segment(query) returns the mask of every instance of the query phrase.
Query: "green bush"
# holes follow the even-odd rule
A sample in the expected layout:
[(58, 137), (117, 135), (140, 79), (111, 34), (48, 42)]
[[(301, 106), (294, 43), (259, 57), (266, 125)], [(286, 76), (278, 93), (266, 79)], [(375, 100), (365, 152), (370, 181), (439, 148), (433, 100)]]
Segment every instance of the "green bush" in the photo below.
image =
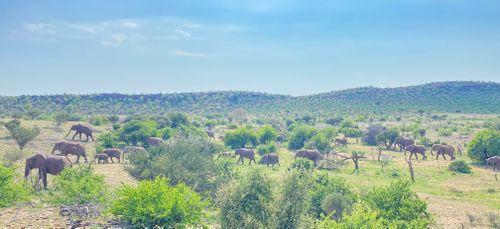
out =
[(32, 140), (40, 133), (40, 129), (36, 127), (31, 129), (29, 128), (22, 127), (20, 121), (16, 119), (15, 119), (8, 122), (4, 123), (3, 124), (8, 131), (10, 135), (16, 142), (21, 150), (23, 150), (26, 145)]
[(488, 129), (477, 132), (471, 142), (467, 146), (468, 156), (475, 161), (484, 163), (487, 158), (500, 155), (500, 131), (492, 130)]
[(261, 170), (250, 170), (244, 178), (243, 176), (241, 181), (236, 181), (224, 187), (217, 195), (217, 204), (220, 209), (220, 223), (222, 228), (270, 228), (273, 224), (272, 220), (273, 218), (273, 201), (271, 181)]
[(12, 165), (26, 157), (27, 153), (21, 150), (17, 149), (13, 150), (7, 151), (1, 156), (1, 160), (4, 165), (7, 166), (12, 166)]
[(312, 161), (308, 159), (304, 158), (297, 158), (297, 159), (293, 161), (289, 168), (289, 170), (295, 170), (305, 172), (310, 171), (314, 169), (314, 165)]
[(345, 215), (341, 220), (337, 221), (330, 217), (324, 217), (318, 224), (315, 228), (322, 229), (364, 229), (381, 228), (385, 228), (383, 221), (379, 216), (379, 214), (377, 210), (364, 203), (359, 203), (354, 205), (353, 209), (351, 214)]
[(29, 193), (25, 186), (23, 182), (19, 182), (18, 177), (16, 177), (15, 167), (8, 167), (0, 164), (0, 208), (8, 207), (18, 202), (28, 200), (29, 196)]
[(258, 138), (256, 132), (249, 126), (245, 127), (242, 127), (232, 131), (227, 132), (225, 136), (224, 143), (229, 147), (233, 149), (243, 148), (247, 146), (251, 146), (254, 147), (258, 145)]
[(304, 174), (297, 171), (293, 171), (287, 174), (278, 192), (277, 201), (279, 204), (279, 208), (277, 208), (276, 219), (276, 228), (289, 229), (298, 228), (307, 210), (308, 198), (308, 190), (312, 173)]
[(148, 137), (155, 136), (156, 132), (157, 123), (154, 121), (142, 121), (135, 120), (125, 123), (118, 132), (119, 139), (125, 142), (136, 146), (139, 142), (146, 146), (147, 142), (146, 141)]
[(319, 153), (325, 154), (331, 151), (332, 149), (332, 147), (329, 140), (321, 133), (318, 133), (318, 134), (311, 138), (305, 145), (306, 148), (315, 149), (316, 149), (321, 152)]
[(108, 123), (108, 119), (104, 116), (100, 115), (95, 115), (89, 118), (89, 123), (96, 126), (100, 126), (104, 124)]
[(318, 219), (322, 218), (323, 216), (330, 215), (335, 219), (340, 219), (345, 212), (349, 212), (356, 199), (356, 197), (344, 180), (334, 177), (329, 176), (325, 173), (320, 173), (315, 176), (313, 182), (313, 186), (310, 191), (311, 203), (311, 211), (313, 216)]
[(451, 162), (448, 167), (449, 170), (452, 171), (460, 173), (468, 173), (466, 174), (472, 173), (470, 166), (464, 161), (462, 160), (456, 160), (452, 162)]
[(271, 126), (269, 124), (258, 129), (257, 134), (259, 141), (260, 144), (268, 144), (272, 142), (276, 141), (277, 137), (277, 133), (275, 129)]
[(317, 130), (312, 127), (303, 125), (299, 125), (299, 126), (294, 127), (293, 131), (291, 134), (288, 145), (288, 148), (292, 150), (302, 149), (309, 140), (317, 134)]
[(201, 201), (201, 197), (184, 184), (179, 184), (176, 186), (169, 186), (169, 181), (164, 178), (158, 178), (151, 181), (140, 181), (137, 187), (129, 186), (124, 186), (117, 192), (116, 199), (111, 203), (110, 212), (121, 219), (137, 227), (150, 228), (160, 227), (169, 228), (182, 228), (192, 225), (197, 225), (202, 215), (202, 211), (205, 204)]
[(377, 188), (370, 192), (365, 197), (365, 199), (372, 208), (379, 210), (381, 219), (383, 220), (385, 227), (392, 228), (427, 228), (432, 221), (431, 215), (427, 209), (427, 205), (424, 201), (420, 200), (416, 194), (410, 190), (410, 182), (404, 181), (398, 181), (386, 187)]
[(272, 144), (264, 145), (259, 145), (257, 148), (257, 153), (261, 156), (266, 155), (264, 154), (276, 153), (277, 151), (277, 147), (275, 143), (270, 143)]
[(105, 184), (103, 176), (94, 174), (93, 169), (90, 165), (85, 165), (74, 168), (65, 168), (62, 173), (54, 178), (54, 188), (49, 194), (48, 198), (49, 202), (58, 205), (68, 205), (91, 204), (99, 204), (104, 203), (107, 199), (107, 188)]

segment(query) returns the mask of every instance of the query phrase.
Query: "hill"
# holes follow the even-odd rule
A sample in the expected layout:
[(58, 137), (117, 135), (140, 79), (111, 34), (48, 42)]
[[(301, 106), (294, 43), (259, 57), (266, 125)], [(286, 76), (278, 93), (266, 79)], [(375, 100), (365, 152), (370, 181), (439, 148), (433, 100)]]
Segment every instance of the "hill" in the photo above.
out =
[(357, 113), (372, 114), (412, 112), (422, 111), (427, 112), (491, 113), (496, 114), (500, 113), (500, 83), (490, 82), (448, 82), (432, 83), (414, 86), (393, 88), (385, 88), (367, 87), (351, 89), (298, 97), (254, 92), (235, 91), (188, 93), (158, 94), (141, 94), (137, 95), (117, 94), (64, 95), (0, 96), (0, 115), (20, 114), (29, 111), (40, 111), (44, 113), (65, 112), (83, 114), (159, 114), (167, 112), (178, 111), (200, 114), (226, 113), (241, 109), (248, 113), (259, 115), (265, 114), (284, 115), (302, 115), (307, 114), (315, 116), (334, 113)]

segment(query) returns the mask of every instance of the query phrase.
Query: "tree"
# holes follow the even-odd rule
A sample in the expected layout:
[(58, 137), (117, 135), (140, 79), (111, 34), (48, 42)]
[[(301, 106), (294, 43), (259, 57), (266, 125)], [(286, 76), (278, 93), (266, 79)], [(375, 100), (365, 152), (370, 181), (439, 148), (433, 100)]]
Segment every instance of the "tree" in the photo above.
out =
[(352, 213), (345, 216), (339, 221), (333, 220), (335, 219), (325, 217), (324, 219), (319, 222), (316, 228), (321, 229), (354, 229), (352, 228), (361, 229), (384, 228), (383, 220), (379, 216), (379, 212), (368, 205), (368, 204), (362, 202), (354, 205)]
[(220, 223), (222, 228), (270, 228), (273, 224), (272, 220), (273, 212), (272, 206), (273, 202), (272, 190), (271, 185), (271, 180), (260, 170), (256, 169), (247, 172), (247, 176), (243, 176), (240, 181), (236, 181), (224, 187), (217, 195), (217, 204), (220, 209)]
[(243, 148), (249, 145), (253, 147), (254, 147), (258, 145), (258, 138), (256, 133), (253, 129), (252, 127), (248, 126), (246, 127), (241, 127), (235, 130), (227, 132), (225, 136), (224, 141), (225, 145), (226, 145), (233, 149)]
[(0, 204), (0, 208), (8, 207), (20, 201), (27, 200), (29, 196), (29, 192), (25, 187), (22, 182), (19, 182), (18, 177), (16, 177), (15, 167), (10, 167), (4, 166), (1, 162), (0, 164)]
[(345, 119), (341, 116), (337, 116), (335, 117), (334, 117), (326, 119), (326, 123), (330, 125), (337, 125), (343, 121)]
[(484, 163), (487, 158), (500, 155), (500, 131), (488, 129), (481, 131), (477, 133), (467, 147), (468, 155), (471, 159), (475, 161)]
[(280, 207), (277, 210), (276, 224), (276, 228), (291, 229), (298, 228), (300, 223), (303, 216), (306, 211), (308, 196), (308, 190), (312, 173), (311, 174), (312, 170), (308, 173), (304, 173), (297, 170), (293, 170), (289, 172), (284, 181), (278, 195), (277, 202), (280, 203)]
[(311, 205), (310, 208), (313, 218), (320, 219), (324, 216), (329, 216), (336, 220), (340, 219), (346, 213), (350, 211), (356, 199), (355, 195), (347, 184), (343, 179), (330, 176), (324, 173), (320, 173), (313, 176), (312, 186), (310, 190)]
[(187, 114), (178, 112), (176, 113), (169, 113), (168, 116), (172, 122), (171, 125), (172, 128), (176, 128), (182, 125), (188, 125), (189, 123), (189, 118)]
[(340, 131), (347, 137), (354, 138), (356, 139), (356, 143), (360, 142), (359, 141), (359, 138), (363, 136), (363, 131), (358, 128), (342, 128)]
[(318, 133), (307, 142), (305, 146), (306, 148), (315, 149), (316, 149), (321, 152), (319, 153), (325, 154), (329, 153), (332, 149), (332, 147), (329, 140), (321, 133)]
[(391, 129), (387, 129), (376, 135), (376, 141), (380, 144), (381, 144), (385, 145), (387, 149), (390, 149), (394, 144), (399, 136), (399, 130), (395, 128), (389, 128)]
[(147, 228), (153, 228), (157, 227), (166, 228), (183, 228), (197, 224), (201, 218), (205, 203), (201, 201), (201, 197), (184, 184), (179, 184), (176, 186), (168, 186), (169, 180), (165, 178), (159, 178), (149, 181), (142, 181), (136, 186), (124, 186), (118, 190), (116, 199), (111, 203), (110, 212), (121, 219), (135, 226)]
[(277, 136), (277, 132), (276, 131), (272, 126), (268, 125), (261, 127), (257, 132), (257, 134), (259, 141), (260, 144), (268, 144), (271, 142), (276, 141)]
[(118, 137), (119, 135), (120, 140), (133, 145), (137, 145), (138, 143), (142, 143), (143, 145), (147, 144), (146, 138), (151, 137), (156, 135), (156, 129), (157, 123), (154, 121), (144, 121), (135, 120), (128, 122), (121, 127), (118, 132)]
[(299, 125), (294, 128), (289, 140), (288, 147), (289, 149), (294, 150), (301, 149), (305, 146), (306, 142), (310, 140), (311, 138), (317, 134), (317, 130), (312, 127), (303, 125)]
[(21, 125), (20, 121), (16, 119), (15, 119), (3, 124), (5, 127), (7, 129), (10, 135), (16, 142), (21, 150), (23, 150), (26, 145), (37, 136), (40, 132), (40, 130), (36, 127), (31, 129), (23, 127)]
[(354, 164), (354, 170), (355, 172), (359, 172), (359, 160), (365, 158), (366, 158), (365, 153), (365, 152), (353, 150), (351, 153), (351, 156), (347, 156), (342, 154), (336, 153), (336, 155), (342, 158), (344, 158), (340, 161), (351, 160), (352, 160)]
[(57, 126), (59, 126), (63, 123), (68, 121), (70, 117), (70, 115), (66, 113), (58, 113), (54, 118)]
[(366, 144), (366, 145), (375, 146), (378, 144), (377, 140), (376, 138), (378, 134), (386, 130), (387, 129), (383, 126), (379, 125), (371, 125), (373, 126), (369, 126), (367, 130), (365, 132), (362, 138), (362, 142)]

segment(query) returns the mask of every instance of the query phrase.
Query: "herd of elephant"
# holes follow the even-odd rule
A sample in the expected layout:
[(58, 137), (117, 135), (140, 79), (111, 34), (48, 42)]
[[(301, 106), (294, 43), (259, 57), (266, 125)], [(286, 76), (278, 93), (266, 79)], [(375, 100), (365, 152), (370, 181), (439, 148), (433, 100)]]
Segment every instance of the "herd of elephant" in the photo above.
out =
[[(77, 155), (76, 163), (79, 163), (80, 157), (83, 157), (86, 163), (88, 163), (85, 147), (81, 142), (69, 141), (64, 140), (54, 143), (51, 155), (46, 155), (41, 153), (37, 153), (26, 159), (25, 168), (25, 179), (27, 179), (32, 169), (38, 169), (39, 171), (38, 181), (42, 180), (45, 189), (47, 186), (47, 174), (56, 175), (60, 174), (64, 168), (71, 167), (72, 163), (68, 157), (68, 155)], [(115, 163), (114, 158), (119, 163), (124, 161), (126, 155), (137, 153), (145, 153), (146, 149), (142, 147), (132, 146), (127, 146), (123, 149), (113, 148), (104, 149), (99, 153), (94, 155), (94, 159), (93, 162), (102, 163), (109, 163), (109, 159), (113, 163)], [(82, 124), (76, 124), (71, 127), (66, 137), (73, 131), (77, 132), (73, 135), (72, 140), (78, 135), (80, 140), (83, 133), (86, 137), (86, 141), (90, 140), (94, 141), (93, 134), (93, 130), (91, 126)], [(164, 143), (162, 138), (151, 137), (146, 140), (149, 146), (158, 146)]]

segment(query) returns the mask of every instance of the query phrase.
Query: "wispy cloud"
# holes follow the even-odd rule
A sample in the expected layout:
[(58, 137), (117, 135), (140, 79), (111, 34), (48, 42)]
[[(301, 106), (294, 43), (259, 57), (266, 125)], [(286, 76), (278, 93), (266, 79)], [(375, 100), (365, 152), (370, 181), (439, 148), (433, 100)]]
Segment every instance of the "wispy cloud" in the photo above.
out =
[(139, 24), (133, 21), (125, 21), (121, 23), (120, 26), (124, 28), (131, 28), (133, 29), (141, 27), (139, 25)]
[(192, 38), (192, 35), (189, 33), (179, 29), (177, 29), (173, 31), (175, 32), (175, 33), (183, 36), (187, 38)]
[(56, 32), (54, 28), (51, 24), (43, 23), (26, 23), (25, 25), (24, 23), (24, 28), (29, 31), (33, 33), (46, 34), (55, 34)]
[(188, 57), (203, 58), (214, 57), (214, 55), (212, 55), (200, 53), (189, 52), (181, 50), (171, 50), (171, 52), (173, 55), (180, 56)]
[(127, 38), (124, 34), (115, 34), (111, 36), (109, 40), (107, 40), (101, 41), (101, 44), (105, 46), (119, 46), (123, 44)]

